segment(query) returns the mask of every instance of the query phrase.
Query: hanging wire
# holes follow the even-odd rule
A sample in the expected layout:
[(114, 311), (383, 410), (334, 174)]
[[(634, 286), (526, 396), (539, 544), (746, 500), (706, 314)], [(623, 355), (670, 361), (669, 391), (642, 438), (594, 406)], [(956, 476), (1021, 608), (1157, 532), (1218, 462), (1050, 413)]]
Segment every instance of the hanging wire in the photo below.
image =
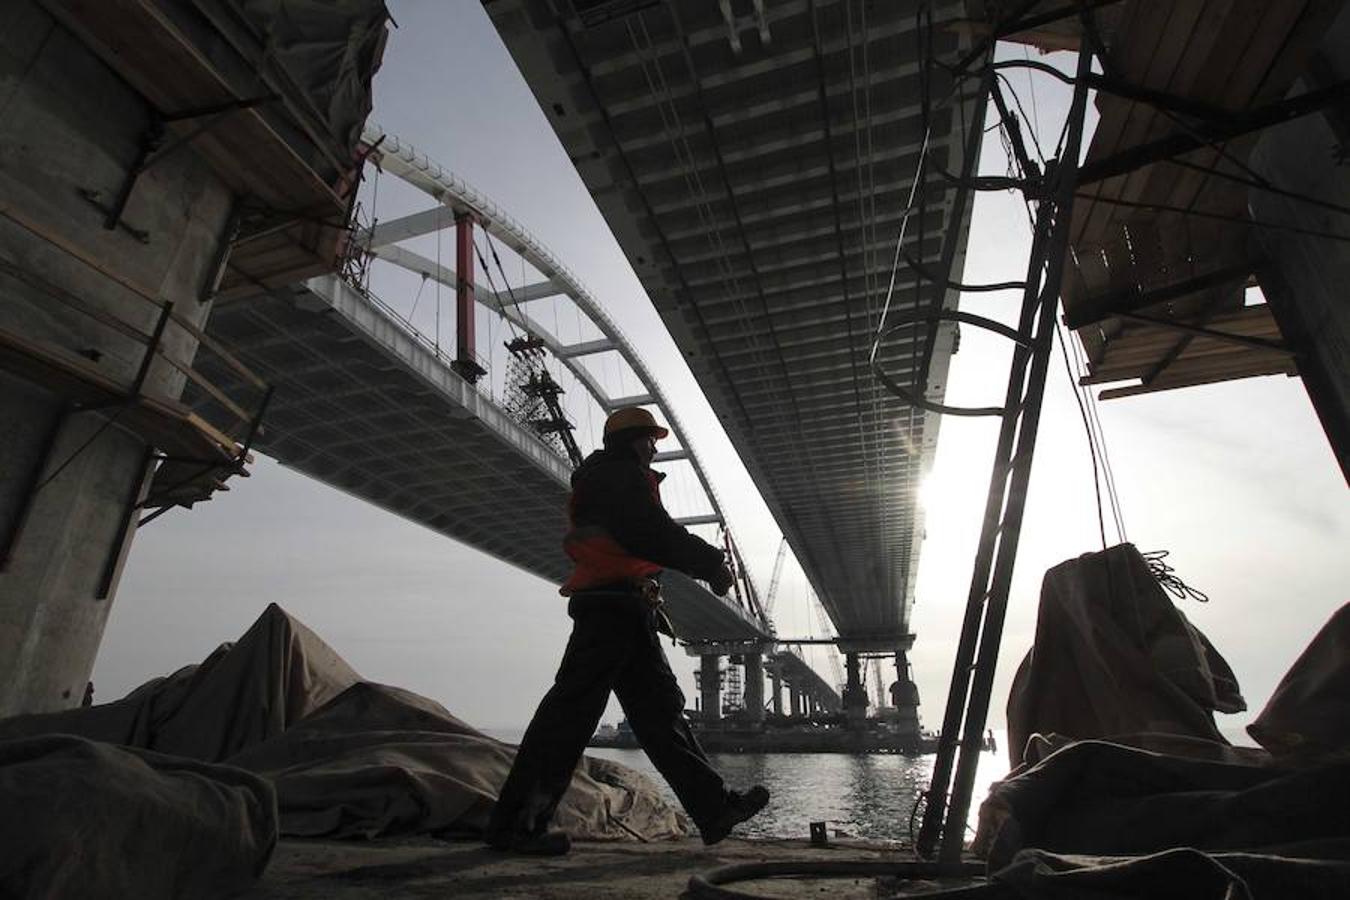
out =
[[(873, 163), (873, 136), (870, 95), (871, 91), (871, 75), (869, 62), (865, 3), (860, 6), (861, 30), (861, 64), (864, 82), (862, 99), (865, 108), (859, 117), (858, 54), (855, 49), (855, 36), (852, 1), (844, 3), (844, 11), (849, 69), (849, 91), (852, 110), (859, 239), (862, 246), (863, 264), (863, 292), (866, 322), (874, 320), (877, 289), (875, 222), (876, 205)], [(893, 504), (883, 503), (880, 485), (885, 483), (887, 464), (883, 431), (884, 402), (881, 382), (870, 378), (866, 400), (859, 394), (857, 437), (864, 464), (864, 479), (870, 493), (875, 499), (872, 511), (883, 538), (889, 540)], [(862, 124), (865, 120), (867, 165), (861, 165), (864, 155)]]
[(1091, 459), (1096, 508), (1101, 544), (1104, 551), (1107, 547), (1101, 485), (1101, 477), (1096, 444), (1079, 385), (1070, 362), (1067, 346), (1068, 340), (1060, 323), (1056, 321), (1055, 332), (1069, 381), (1085, 430)]
[[(483, 230), (489, 251), (505, 286), (507, 294), (516, 313), (524, 323), (525, 315), (521, 309), (521, 302), (516, 296), (511, 287), (490, 232)], [(484, 262), (483, 269), (487, 268)]]
[[(683, 173), (686, 188), (724, 283), (725, 295), (737, 312), (742, 337), (751, 351), (751, 357), (767, 385), (780, 418), (791, 420), (779, 388), (779, 380), (770, 375), (771, 361), (752, 321), (740, 280), (730, 259), (730, 252), (711, 204), (709, 191), (705, 185), (680, 115), (643, 16), (639, 13), (625, 21), (629, 39), (638, 58), (650, 96), (655, 100), (665, 136)], [(641, 41), (634, 27), (635, 21), (641, 33)], [(789, 434), (795, 436), (797, 430), (789, 428)], [(809, 454), (803, 453), (803, 458), (810, 459)]]
[[(588, 433), (588, 438), (592, 447), (596, 446), (595, 433), (592, 408), (595, 404), (592, 402), (584, 402), (586, 412)], [(575, 302), (573, 305), (576, 322), (578, 341), (583, 341), (583, 331), (580, 308)], [(584, 362), (577, 363), (584, 366)]]
[[(1109, 458), (1109, 453), (1101, 426), (1096, 399), (1088, 386), (1083, 384), (1084, 364), (1077, 343), (1065, 335), (1061, 325), (1057, 321), (1056, 328), (1061, 350), (1087, 436), (1092, 463), (1100, 536), (1104, 550), (1107, 545), (1104, 524), (1102, 485), (1106, 486), (1107, 504), (1111, 509), (1114, 527), (1119, 541), (1123, 543), (1126, 539), (1124, 520)], [(1028, 119), (1016, 90), (1006, 78), (1001, 78), (1024, 120)], [(1034, 127), (1027, 121), (1027, 128), (1035, 145), (1039, 148)], [(1029, 201), (1024, 197), (1028, 218), (1034, 224), (1034, 218)], [(1068, 350), (1073, 352), (1073, 364), (1069, 361)]]
[[(1007, 89), (1007, 96), (1011, 97), (1017, 109), (1027, 126), (1024, 130), (1031, 140), (1042, 166), (1046, 163), (1046, 158), (1040, 145), (1036, 128), (1022, 106), (1021, 100), (1010, 80), (999, 72), (998, 79)], [(1031, 106), (1035, 107), (1034, 92)], [(1031, 173), (1024, 173), (1022, 177), (1028, 177)]]
[[(732, 252), (723, 236), (718, 215), (713, 209), (711, 195), (704, 184), (698, 158), (691, 147), (675, 97), (666, 78), (643, 14), (639, 12), (625, 21), (629, 37), (661, 121), (664, 134), (680, 167), (687, 189), (687, 197), (697, 215), (721, 280), (723, 297), (733, 308), (753, 366), (759, 371), (769, 396), (771, 415), (763, 423), (781, 428), (785, 439), (793, 445), (813, 476), (817, 474), (816, 454), (809, 452), (802, 442), (799, 409), (789, 376), (790, 368), (781, 347), (775, 343), (772, 319), (766, 318), (769, 346), (767, 350), (746, 301), (757, 295), (767, 317), (768, 310), (763, 291), (745, 290), (731, 260)], [(710, 121), (705, 121), (706, 133), (718, 168), (725, 175), (725, 165)], [(697, 93), (701, 91), (687, 43), (684, 47), (684, 62)], [(746, 242), (737, 256), (743, 255), (753, 275), (755, 271), (752, 247)], [(717, 199), (724, 197), (736, 211), (736, 198), (728, 183)], [(678, 13), (673, 5), (671, 11), (678, 31), (682, 32)], [(812, 478), (813, 485), (822, 479)]]
[[(1093, 423), (1099, 445), (1106, 485), (1117, 532), (1120, 541), (1125, 542), (1127, 538), (1122, 508), (1115, 482), (1113, 468), (1100, 418), (1098, 401), (1087, 385), (1083, 385), (1085, 392), (1089, 417)], [(1086, 364), (1081, 354), (1081, 348), (1077, 342), (1073, 342), (1071, 348), (1073, 352), (1078, 381), (1081, 385), (1086, 375)]]
[(424, 288), (429, 277), (428, 273), (423, 272), (421, 275), (421, 281), (415, 296), (414, 303), (408, 316), (408, 321), (411, 323), (414, 319)]
[[(375, 164), (375, 174), (372, 181), (371, 216), (367, 240), (367, 249), (373, 243), (375, 230), (378, 220), (378, 198), (380, 179), (382, 168), (378, 161)], [(361, 286), (364, 291), (369, 292), (370, 288), (370, 281), (373, 267), (366, 264), (364, 274), (364, 281)]]
[(1243, 227), (1318, 237), (1343, 243), (1350, 243), (1350, 233), (1257, 220), (1250, 217), (1155, 202), (1142, 202), (1099, 196), (1085, 192), (1075, 192), (1075, 198), (1091, 200), (1095, 202), (1126, 208), (1186, 215), (1223, 222)]
[(489, 396), (495, 402), (497, 398), (496, 385), (496, 376), (490, 373), (496, 372), (496, 366), (492, 365), (493, 357), (497, 351), (497, 343), (495, 337), (495, 330), (499, 316), (488, 316), (488, 332), (489, 376), (488, 380)]
[(441, 260), (442, 238), (442, 216), (444, 205), (438, 202), (436, 220), (436, 254), (437, 276), (435, 280), (435, 342), (436, 356), (440, 357), (440, 336), (441, 328), (440, 324), (441, 308), (441, 274), (443, 270)]
[[(1032, 112), (1031, 120), (1033, 127), (1033, 132), (1038, 132), (1040, 125), (1039, 113), (1034, 81), (1031, 74), (1030, 70), (1026, 72)], [(1029, 47), (1026, 43), (1022, 45), (1024, 60), (1030, 61)], [(1039, 144), (1037, 145), (1038, 155), (1040, 152)], [(1026, 119), (1025, 112), (1022, 117)], [(1044, 157), (1042, 156), (1042, 162), (1044, 162)]]

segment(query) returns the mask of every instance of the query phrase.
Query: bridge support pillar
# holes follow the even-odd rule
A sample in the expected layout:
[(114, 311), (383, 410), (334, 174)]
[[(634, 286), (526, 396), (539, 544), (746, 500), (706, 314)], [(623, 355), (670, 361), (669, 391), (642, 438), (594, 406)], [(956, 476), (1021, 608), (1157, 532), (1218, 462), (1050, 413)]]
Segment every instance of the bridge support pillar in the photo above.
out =
[(857, 653), (847, 653), (846, 658), (847, 681), (843, 694), (843, 704), (845, 709), (846, 719), (850, 727), (862, 727), (866, 717), (867, 707), (867, 696), (861, 682), (860, 660)]
[(717, 727), (721, 720), (720, 656), (713, 654), (705, 654), (700, 657), (700, 674), (699, 683), (701, 698), (702, 721), (705, 727)]
[(795, 684), (789, 683), (788, 687), (790, 704), (790, 711), (789, 715), (793, 717), (801, 716), (802, 695)]
[(781, 716), (783, 712), (782, 697), (783, 682), (781, 674), (777, 665), (774, 665), (770, 672), (771, 684), (771, 707), (774, 714)]
[[(28, 277), (6, 276), (0, 286), (0, 323), (19, 342), (53, 346), (69, 357), (82, 357), (107, 381), (142, 396), (177, 399), (186, 376), (163, 358), (190, 365), (198, 340), (183, 325), (204, 325), (226, 241), (233, 195), (189, 146), (153, 158), (156, 167), (133, 183), (126, 176), (133, 148), (150, 152), (151, 111), (145, 101), (34, 2), (17, 3), (22, 28), (7, 36), (6, 106), (10, 113), (0, 123), (0, 144), (7, 149), (0, 190), (13, 216), (0, 226), (0, 255)], [(0, 376), (0, 717), (78, 707), (83, 701), (153, 466), (145, 441), (122, 427), (108, 427), (120, 406), (78, 411), (60, 393), (60, 382), (31, 371)], [(129, 227), (117, 228), (85, 198), (92, 192), (104, 204), (124, 198), (127, 221), (151, 229), (141, 241)], [(129, 284), (173, 303), (172, 321), (157, 302), (132, 291)], [(78, 298), (79, 307), (56, 302), (61, 295)]]
[(911, 743), (916, 746), (920, 735), (920, 728), (918, 715), (919, 695), (917, 686), (913, 680), (905, 651), (896, 651), (895, 660), (897, 679), (891, 688), (891, 700), (896, 709), (897, 733), (902, 744)]
[(758, 652), (744, 654), (744, 704), (747, 720), (751, 725), (758, 726), (764, 722), (764, 676), (762, 655)]
[(452, 368), (472, 384), (487, 371), (477, 361), (475, 328), (476, 316), (474, 268), (475, 249), (473, 232), (475, 221), (470, 213), (462, 213), (455, 216), (456, 234), (456, 297), (457, 301), (456, 332), (457, 352)]

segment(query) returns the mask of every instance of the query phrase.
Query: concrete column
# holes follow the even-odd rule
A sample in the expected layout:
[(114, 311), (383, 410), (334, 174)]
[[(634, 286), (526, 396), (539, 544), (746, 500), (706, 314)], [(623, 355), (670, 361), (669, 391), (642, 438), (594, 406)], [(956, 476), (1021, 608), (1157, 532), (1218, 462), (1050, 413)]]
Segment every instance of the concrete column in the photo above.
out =
[(744, 654), (744, 699), (747, 721), (753, 725), (761, 725), (764, 720), (764, 676), (762, 655), (757, 652)]
[[(151, 120), (146, 102), (31, 0), (10, 11), (0, 92), (7, 98), (0, 129), (6, 164), (0, 168), (0, 194), (15, 215), (0, 219), (0, 256), (24, 268), (31, 277), (22, 280), (0, 273), (0, 326), (26, 340), (81, 356), (118, 387), (131, 388), (146, 356), (146, 344), (52, 299), (51, 290), (65, 291), (99, 312), (149, 335), (161, 311), (137, 292), (174, 303), (174, 312), (197, 326), (205, 322), (212, 288), (233, 196), (189, 147), (179, 149), (139, 176), (121, 220), (146, 234), (144, 242), (124, 228), (104, 229), (102, 212), (83, 196), (93, 191), (104, 205), (117, 195), (142, 149)], [(145, 442), (107, 420), (116, 409), (66, 414), (66, 401), (48, 384), (0, 374), (0, 541), (9, 544), (0, 575), (0, 716), (77, 707), (82, 700), (135, 528), (136, 510), (150, 470)], [(159, 359), (147, 371), (141, 393), (173, 398), (180, 396), (185, 376)], [(180, 362), (191, 362), (197, 341), (179, 326), (169, 325), (161, 345)], [(76, 248), (85, 261), (60, 248)]]
[(896, 709), (897, 733), (903, 741), (917, 742), (920, 730), (918, 715), (919, 695), (917, 686), (913, 681), (905, 651), (897, 651), (895, 657), (897, 679), (891, 689), (891, 700)]
[(777, 715), (782, 715), (783, 710), (782, 701), (782, 690), (783, 686), (782, 679), (778, 666), (774, 665), (770, 672), (772, 696), (771, 697), (771, 704), (773, 712)]
[(707, 654), (700, 657), (700, 690), (702, 706), (702, 721), (706, 727), (714, 727), (720, 722), (721, 716), (720, 681), (720, 656), (713, 654)]
[[(1345, 220), (1300, 200), (1260, 190), (1247, 192), (1252, 218), (1278, 227), (1251, 229), (1252, 243), (1265, 260), (1256, 275), (1285, 342), (1297, 353), (1297, 370), (1346, 480), (1350, 483), (1350, 311), (1345, 289), (1350, 273), (1350, 246), (1315, 234), (1332, 226), (1340, 230)], [(1345, 162), (1344, 108), (1328, 107), (1319, 114), (1307, 115), (1262, 132), (1251, 154), (1252, 168), (1284, 189), (1340, 204), (1350, 203), (1350, 175)], [(1350, 10), (1343, 10), (1331, 27), (1326, 29), (1316, 59), (1292, 94), (1325, 88), (1350, 76)]]
[(843, 701), (847, 720), (850, 726), (861, 727), (866, 718), (867, 706), (867, 696), (861, 682), (860, 661), (856, 653), (848, 653), (846, 657), (847, 682), (843, 694)]
[(795, 684), (789, 683), (788, 687), (790, 704), (790, 711), (789, 715), (795, 717), (800, 715), (801, 703), (801, 694)]

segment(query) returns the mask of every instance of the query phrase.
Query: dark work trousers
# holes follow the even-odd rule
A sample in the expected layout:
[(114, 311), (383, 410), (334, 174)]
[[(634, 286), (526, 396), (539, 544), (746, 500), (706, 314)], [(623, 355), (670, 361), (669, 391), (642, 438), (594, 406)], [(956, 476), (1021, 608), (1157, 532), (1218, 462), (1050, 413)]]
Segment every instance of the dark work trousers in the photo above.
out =
[(632, 729), (654, 766), (663, 775), (696, 825), (701, 828), (719, 816), (728, 800), (724, 782), (711, 765), (684, 718), (684, 698), (659, 642), (655, 615), (640, 594), (615, 591), (579, 593), (570, 599), (568, 612), (575, 623), (553, 686), (543, 698), (524, 736), (489, 823), (488, 836), (529, 835), (545, 831), (604, 712), (611, 690), (616, 693)]

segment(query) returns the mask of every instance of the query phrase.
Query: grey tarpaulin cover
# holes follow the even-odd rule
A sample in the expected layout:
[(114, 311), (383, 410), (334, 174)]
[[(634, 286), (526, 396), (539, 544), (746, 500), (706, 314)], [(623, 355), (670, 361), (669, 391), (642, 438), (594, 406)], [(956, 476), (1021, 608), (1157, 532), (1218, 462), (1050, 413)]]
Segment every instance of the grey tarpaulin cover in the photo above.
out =
[(1303, 760), (1350, 751), (1350, 602), (1337, 610), (1283, 678), (1259, 716), (1247, 729), (1253, 738), (1276, 757), (1287, 760)]
[(1350, 895), (1350, 758), (1297, 769), (1171, 756), (1102, 741), (1081, 741), (1066, 746), (1027, 769), (993, 786), (980, 811), (980, 826), (973, 848), (1001, 882), (1015, 884), (1022, 898), (1089, 897), (1168, 897), (1222, 900), (1343, 900)]
[(263, 36), (266, 52), (274, 56), (286, 72), (303, 91), (332, 133), (348, 153), (355, 148), (371, 106), (371, 79), (379, 65), (384, 46), (388, 14), (384, 0), (233, 0), (232, 6)]
[[(461, 722), (433, 701), (399, 689), (364, 682), (356, 684), (287, 732), (230, 758), (229, 762), (270, 777), (277, 790), (284, 834), (303, 836), (367, 836), (415, 831), (477, 835), (487, 823), (487, 817), (514, 758), (515, 747), (489, 738)], [(597, 839), (627, 838), (631, 833), (649, 839), (677, 838), (687, 832), (675, 810), (661, 799), (658, 789), (637, 772), (607, 761), (586, 758), (557, 812), (555, 823), (574, 837)]]
[(238, 642), (223, 644), (199, 664), (187, 666), (166, 677), (153, 679), (118, 701), (80, 709), (0, 720), (0, 738), (59, 732), (211, 762), (224, 760), (242, 749), (279, 734), (359, 680), (360, 676), (312, 631), (272, 603)]
[(0, 898), (77, 898), (81, 900), (169, 900), (227, 897), (248, 886), (263, 871), (277, 840), (274, 792), (265, 779), (241, 770), (61, 735), (0, 741)]
[[(78, 743), (133, 769), (143, 759), (163, 760), (194, 773), (207, 792), (232, 784), (260, 785), (268, 792), (267, 822), (275, 835), (277, 811), (282, 835), (347, 837), (420, 832), (473, 835), (480, 831), (513, 759), (515, 748), (478, 732), (432, 701), (400, 689), (364, 682), (321, 638), (273, 604), (237, 643), (224, 645), (202, 662), (142, 686), (122, 700), (89, 708), (0, 720), (0, 748), (24, 747), (34, 736), (62, 733), (109, 744)], [(559, 809), (557, 823), (575, 838), (664, 840), (689, 833), (682, 816), (662, 799), (656, 787), (636, 772), (604, 760), (584, 759)], [(84, 830), (83, 806), (103, 803), (100, 781), (71, 772), (68, 782), (53, 777), (48, 799), (54, 814), (64, 814), (67, 829)], [(138, 812), (132, 799), (127, 811), (141, 815), (152, 833), (158, 816), (152, 803), (172, 800), (175, 790), (146, 786), (146, 807)], [(17, 775), (0, 757), (0, 809), (9, 809)], [(252, 834), (259, 823), (220, 803), (218, 809), (231, 828)], [(115, 795), (136, 798), (141, 788), (114, 786)], [(114, 834), (82, 832), (91, 841), (115, 840)], [(0, 877), (0, 898), (11, 886)], [(56, 892), (50, 896), (83, 896), (77, 892)], [(137, 748), (130, 753), (107, 744)]]
[(1026, 898), (1080, 897), (1323, 898), (1350, 898), (1350, 721), (1342, 714), (1350, 700), (1350, 656), (1345, 651), (1350, 615), (1343, 607), (1295, 664), (1251, 731), (1277, 748), (1302, 747), (1302, 752), (1274, 756), (1263, 749), (1232, 747), (1217, 734), (1210, 710), (1240, 703), (1233, 677), (1211, 646), (1171, 606), (1132, 547), (1126, 545), (1059, 565), (1045, 576), (1034, 650), (1017, 675), (1009, 705), (1009, 731), (1027, 737), (1023, 764), (991, 788), (981, 810), (973, 851), (986, 859), (996, 879)]
[(1143, 556), (1129, 543), (1083, 556), (1049, 569), (1043, 580), (1034, 644), (1015, 675), (1006, 711), (1011, 765), (1022, 763), (1025, 743), (1034, 734), (1056, 734), (1080, 739), (1149, 732), (1189, 736), (1227, 744), (1214, 725), (1212, 711), (1236, 712), (1247, 708), (1230, 667), (1204, 636), (1179, 611), (1153, 577)]
[(1346, 896), (1350, 864), (1243, 852), (1209, 853), (1182, 847), (1138, 857), (1079, 856), (1024, 849), (994, 877), (999, 884), (1012, 886), (1019, 898), (1044, 898), (1048, 900), (1231, 900), (1305, 900), (1309, 898), (1340, 898)]
[(372, 80), (382, 61), (388, 16), (384, 0), (151, 0), (150, 6), (192, 46), (193, 52), (209, 62), (223, 83), (239, 100), (265, 100), (252, 108), (330, 185), (348, 174), (372, 100)]

